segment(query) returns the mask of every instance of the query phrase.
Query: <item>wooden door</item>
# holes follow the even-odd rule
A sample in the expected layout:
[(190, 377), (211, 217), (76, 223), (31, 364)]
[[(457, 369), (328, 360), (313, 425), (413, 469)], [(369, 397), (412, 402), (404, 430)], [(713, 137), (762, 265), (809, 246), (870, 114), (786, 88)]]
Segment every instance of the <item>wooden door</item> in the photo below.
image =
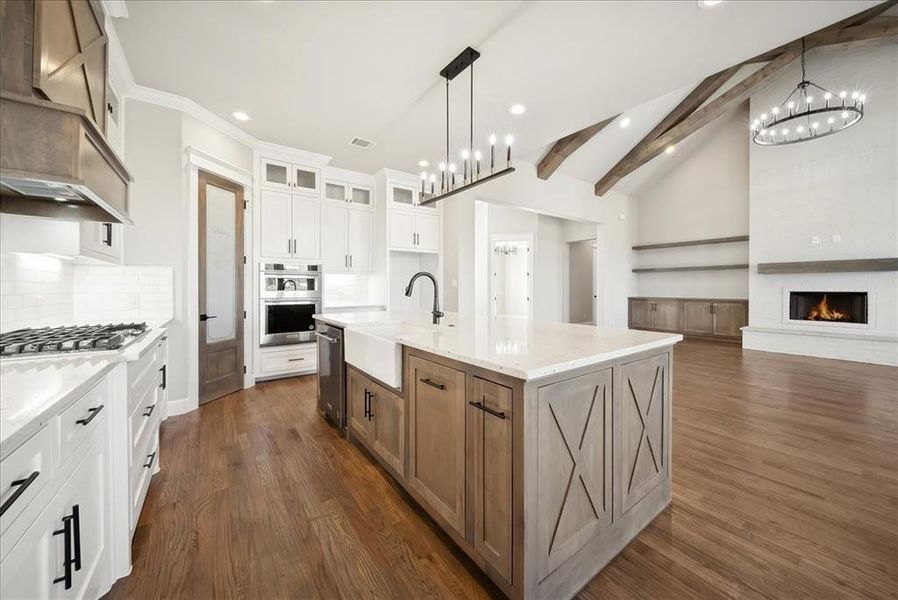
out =
[(698, 335), (709, 335), (713, 334), (714, 326), (714, 321), (711, 302), (693, 301), (683, 301), (683, 333)]
[(318, 198), (309, 196), (294, 196), (292, 198), (292, 219), (293, 257), (296, 258), (318, 262), (320, 257), (319, 246), (319, 234), (320, 226), (319, 203)]
[(373, 413), (372, 446), (374, 451), (404, 479), (405, 473), (405, 408), (404, 399), (379, 386), (373, 386), (370, 404)]
[(743, 302), (721, 302), (714, 304), (714, 334), (718, 336), (733, 337), (738, 337), (742, 335), (741, 327), (747, 326), (748, 323), (747, 304)]
[(228, 394), (243, 388), (244, 366), (243, 358), (244, 338), (243, 304), (244, 286), (243, 242), (244, 236), (244, 195), (242, 186), (207, 172), (199, 171), (199, 264), (198, 274), (199, 308), (199, 400), (201, 404)]
[(368, 379), (352, 369), (347, 369), (347, 420), (348, 426), (354, 435), (367, 441), (371, 439), (371, 423), (368, 413)]
[(374, 212), (365, 210), (349, 209), (348, 214), (348, 238), (349, 270), (354, 273), (368, 273), (372, 267), (374, 231)]
[(437, 252), (440, 250), (440, 218), (438, 214), (431, 214), (419, 212), (415, 214), (415, 229), (417, 236), (417, 249), (424, 251)]
[(260, 253), (263, 258), (290, 258), (292, 249), (292, 230), (291, 226), (292, 218), (291, 212), (292, 208), (291, 196), (286, 193), (263, 190), (260, 197)]
[(612, 472), (613, 462), (612, 411), (613, 407), (612, 372), (611, 368), (540, 387), (537, 392), (537, 487), (537, 558), (537, 577), (542, 580), (612, 524)]
[(424, 506), (440, 517), (461, 536), (465, 535), (465, 373), (415, 356), (410, 356), (408, 370), (409, 392), (409, 449), (408, 482), (409, 488), (418, 494)]
[(622, 516), (668, 477), (669, 471), (670, 418), (669, 406), (668, 354), (660, 354), (622, 365), (620, 369), (621, 375), (614, 401), (614, 431), (620, 431), (614, 456), (615, 506), (615, 518)]
[(681, 302), (677, 300), (657, 300), (653, 302), (653, 329), (662, 331), (679, 332), (681, 329)]
[(511, 579), (513, 515), (512, 482), (512, 389), (475, 377), (470, 377), (468, 387), (467, 423), (469, 444), (468, 466), (472, 481), (470, 501), (472, 505), (474, 525), (473, 538), (474, 549), (510, 583)]
[(324, 273), (343, 273), (348, 271), (347, 230), (349, 209), (345, 204), (337, 206), (325, 203), (322, 207), (321, 248), (321, 256)]
[(634, 329), (652, 329), (652, 305), (651, 301), (642, 299), (631, 299), (629, 301), (629, 328)]
[(389, 214), (389, 225), (390, 245), (393, 248), (406, 249), (412, 250), (416, 248), (415, 219), (415, 213), (407, 211), (391, 210)]

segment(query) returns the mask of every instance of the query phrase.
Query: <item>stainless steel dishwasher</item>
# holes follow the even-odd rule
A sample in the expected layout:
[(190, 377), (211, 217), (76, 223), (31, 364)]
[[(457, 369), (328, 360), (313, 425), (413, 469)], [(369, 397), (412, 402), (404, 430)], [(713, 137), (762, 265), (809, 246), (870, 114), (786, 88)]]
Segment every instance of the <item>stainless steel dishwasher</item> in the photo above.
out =
[(323, 416), (329, 420), (342, 431), (346, 429), (346, 401), (343, 329), (318, 321), (316, 330), (318, 359), (318, 407)]

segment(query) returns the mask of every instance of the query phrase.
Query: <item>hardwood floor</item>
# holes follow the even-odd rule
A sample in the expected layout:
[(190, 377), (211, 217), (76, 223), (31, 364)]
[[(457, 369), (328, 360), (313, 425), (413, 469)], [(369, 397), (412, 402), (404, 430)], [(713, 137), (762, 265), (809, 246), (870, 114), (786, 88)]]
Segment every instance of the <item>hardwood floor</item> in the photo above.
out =
[[(673, 503), (580, 593), (580, 598), (895, 598), (898, 588), (898, 368), (744, 351), (737, 346), (690, 340), (676, 346), (674, 365), (673, 459)], [(169, 419), (162, 426), (162, 472), (153, 480), (133, 543), (133, 573), (114, 587), (109, 598), (365, 598), (486, 598), (497, 593), (378, 466), (357, 447), (346, 442), (315, 413), (315, 378), (305, 377), (262, 384), (211, 403), (190, 414)]]

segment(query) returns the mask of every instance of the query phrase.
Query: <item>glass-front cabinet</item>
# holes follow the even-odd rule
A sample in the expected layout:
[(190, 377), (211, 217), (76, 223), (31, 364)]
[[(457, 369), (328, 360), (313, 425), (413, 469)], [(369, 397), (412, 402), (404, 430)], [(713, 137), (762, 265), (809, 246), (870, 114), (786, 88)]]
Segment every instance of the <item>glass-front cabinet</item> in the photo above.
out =
[(318, 169), (293, 164), (286, 162), (268, 159), (262, 159), (261, 174), (263, 185), (268, 188), (297, 193), (317, 194), (319, 190), (319, 173)]

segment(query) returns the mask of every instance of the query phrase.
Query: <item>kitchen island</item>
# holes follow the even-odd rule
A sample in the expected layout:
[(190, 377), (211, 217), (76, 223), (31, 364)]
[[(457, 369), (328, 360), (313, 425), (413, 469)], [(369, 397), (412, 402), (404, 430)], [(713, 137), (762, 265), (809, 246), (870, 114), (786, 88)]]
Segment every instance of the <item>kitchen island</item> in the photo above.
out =
[(447, 314), (438, 326), (430, 324), (430, 314), (402, 315), (382, 312), (320, 315), (316, 319), (344, 329), (345, 341), (348, 436), (368, 450), (509, 598), (568, 598), (580, 589), (636, 536), (671, 500), (670, 441), (672, 345), (683, 338), (679, 335), (526, 320), (517, 318)]

